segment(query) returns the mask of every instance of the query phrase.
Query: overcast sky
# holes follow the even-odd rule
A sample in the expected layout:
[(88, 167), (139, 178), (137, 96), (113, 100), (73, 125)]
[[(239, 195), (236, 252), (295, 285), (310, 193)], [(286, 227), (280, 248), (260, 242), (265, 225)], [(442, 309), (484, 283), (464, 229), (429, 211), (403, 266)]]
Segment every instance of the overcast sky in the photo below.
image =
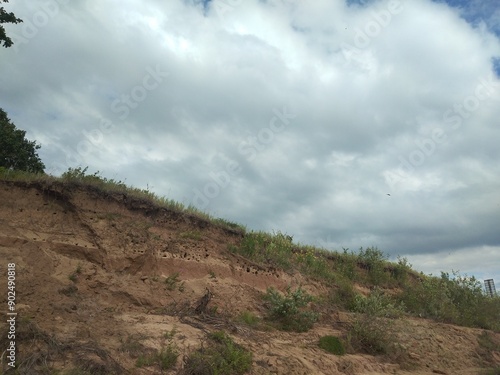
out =
[(22, 24), (5, 26), (16, 45), (0, 51), (0, 105), (18, 128), (42, 145), (39, 153), (50, 174), (59, 175), (70, 167), (89, 166), (89, 170), (194, 206), (211, 214), (246, 225), (251, 230), (280, 231), (293, 235), (295, 241), (337, 250), (376, 246), (391, 257), (406, 256), (417, 270), (436, 275), (453, 269), (480, 278), (494, 278), (500, 288), (500, 9), (497, 0), (454, 1), (408, 0), (375, 1), (311, 0), (221, 0), (23, 1), (13, 0), (3, 6), (24, 20)]

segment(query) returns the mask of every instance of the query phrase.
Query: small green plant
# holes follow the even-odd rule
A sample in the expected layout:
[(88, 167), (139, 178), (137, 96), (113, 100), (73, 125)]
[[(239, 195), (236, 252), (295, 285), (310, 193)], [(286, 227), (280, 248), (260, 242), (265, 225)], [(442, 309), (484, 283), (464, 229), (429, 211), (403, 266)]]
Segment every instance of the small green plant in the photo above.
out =
[(389, 278), (384, 271), (384, 267), (387, 261), (386, 255), (376, 247), (369, 247), (365, 249), (360, 248), (358, 255), (358, 265), (363, 268), (367, 271), (367, 281), (373, 285), (381, 285), (387, 282)]
[(179, 284), (180, 280), (179, 279), (179, 273), (177, 272), (165, 278), (165, 284), (167, 285), (167, 289), (171, 291), (175, 290), (176, 288), (180, 291), (182, 292), (186, 289), (185, 288), (184, 282), (183, 282)]
[(365, 315), (354, 322), (347, 336), (347, 341), (349, 349), (354, 353), (359, 352), (374, 355), (385, 354), (389, 353), (393, 339), (389, 333), (388, 325), (387, 321), (380, 318), (373, 318)]
[(370, 316), (383, 317), (392, 317), (390, 318), (400, 317), (404, 311), (404, 305), (402, 302), (397, 305), (393, 303), (391, 299), (387, 296), (379, 289), (376, 289), (371, 292), (369, 296), (365, 297), (359, 294), (355, 296), (354, 311), (361, 313), (364, 313)]
[(175, 336), (177, 332), (177, 328), (175, 326), (169, 331), (165, 332), (165, 334), (163, 336), (164, 339), (171, 341)]
[(216, 275), (214, 271), (212, 270), (210, 270), (209, 273), (209, 277), (213, 279), (217, 278), (216, 277)]
[(277, 322), (279, 328), (286, 331), (305, 332), (311, 328), (318, 318), (318, 314), (307, 308), (308, 304), (313, 301), (313, 297), (304, 291), (300, 287), (293, 291), (289, 285), (284, 296), (272, 287), (268, 289), (264, 299), (268, 302), (269, 316), (270, 320)]
[(179, 355), (177, 348), (174, 344), (169, 344), (165, 347), (162, 347), (162, 349), (143, 354), (140, 354), (136, 361), (136, 367), (141, 368), (141, 367), (157, 365), (161, 371), (170, 369), (175, 366), (175, 364)]
[(345, 353), (345, 349), (343, 344), (339, 338), (334, 336), (332, 336), (326, 335), (328, 336), (324, 336), (320, 337), (319, 342), (319, 347), (324, 350), (330, 353), (337, 355), (344, 355)]
[(76, 269), (68, 276), (69, 280), (75, 283), (76, 283), (78, 279), (78, 275), (80, 275), (82, 271), (82, 267), (81, 264), (78, 264)]
[(260, 321), (260, 318), (253, 313), (249, 311), (242, 311), (238, 317), (238, 320), (249, 326), (253, 327), (257, 326)]
[(331, 289), (329, 297), (330, 303), (338, 307), (348, 310), (353, 310), (355, 305), (355, 299), (357, 295), (353, 287), (353, 282), (341, 275), (340, 274), (335, 282), (335, 287)]
[(201, 346), (201, 348), (189, 354), (184, 361), (184, 368), (181, 374), (186, 375), (241, 375), (250, 370), (252, 362), (252, 354), (241, 346), (237, 344), (223, 331), (216, 331), (208, 335), (208, 341)]

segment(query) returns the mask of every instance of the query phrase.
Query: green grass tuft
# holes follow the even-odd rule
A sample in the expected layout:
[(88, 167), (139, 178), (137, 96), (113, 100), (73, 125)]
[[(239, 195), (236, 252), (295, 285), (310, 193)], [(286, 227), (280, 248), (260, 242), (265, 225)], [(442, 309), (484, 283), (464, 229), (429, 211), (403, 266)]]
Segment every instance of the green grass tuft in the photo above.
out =
[(318, 344), (320, 348), (332, 354), (339, 355), (344, 355), (345, 353), (345, 348), (343, 344), (339, 338), (334, 336), (322, 336), (319, 340), (319, 344)]

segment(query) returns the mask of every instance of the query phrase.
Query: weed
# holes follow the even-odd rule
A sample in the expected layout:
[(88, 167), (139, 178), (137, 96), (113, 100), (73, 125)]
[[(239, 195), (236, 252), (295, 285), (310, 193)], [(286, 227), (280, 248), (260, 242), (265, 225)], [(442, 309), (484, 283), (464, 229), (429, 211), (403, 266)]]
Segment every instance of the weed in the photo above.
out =
[(365, 249), (361, 248), (358, 253), (358, 265), (367, 271), (367, 281), (374, 285), (382, 285), (388, 281), (388, 277), (384, 271), (384, 266), (387, 259), (383, 252), (379, 250), (375, 247), (370, 247)]
[(307, 308), (308, 304), (313, 300), (312, 296), (305, 292), (299, 287), (293, 292), (289, 286), (284, 296), (272, 287), (268, 289), (264, 299), (268, 302), (269, 314), (270, 320), (277, 322), (279, 328), (286, 331), (305, 332), (311, 328), (318, 318), (318, 314)]
[(386, 354), (390, 351), (391, 344), (393, 341), (388, 332), (388, 322), (380, 318), (373, 318), (365, 315), (354, 322), (348, 333), (347, 338), (348, 346), (351, 352), (361, 352), (373, 355)]
[(408, 279), (408, 275), (411, 271), (412, 270), (412, 266), (405, 257), (398, 256), (397, 259), (398, 259), (397, 263), (392, 269), (391, 276), (398, 281), (400, 285), (404, 285), (407, 281)]
[(212, 270), (210, 270), (209, 273), (209, 277), (213, 279), (217, 278), (216, 277), (216, 275), (214, 271)]
[(171, 340), (174, 338), (177, 332), (177, 328), (175, 326), (169, 331), (165, 332), (165, 334), (163, 336), (164, 339)]
[[(128, 353), (132, 358), (136, 358), (136, 367), (141, 367), (157, 365), (162, 370), (168, 369), (174, 366), (179, 354), (176, 346), (171, 342), (167, 345), (162, 344), (161, 349), (159, 350), (148, 350), (142, 342), (148, 337), (139, 333), (134, 335), (128, 335), (125, 340), (121, 340), (121, 344), (118, 351)], [(166, 332), (163, 338), (171, 341), (176, 333), (175, 326), (171, 331)]]
[(260, 318), (253, 313), (249, 311), (244, 311), (238, 316), (238, 320), (246, 324), (246, 325), (254, 327), (257, 326), (260, 321)]
[(336, 288), (333, 288), (330, 294), (330, 300), (332, 304), (339, 306), (347, 310), (354, 310), (355, 306), (356, 298), (356, 292), (354, 291), (353, 284), (350, 280), (345, 279), (343, 276), (339, 276), (336, 281)]
[(179, 277), (179, 273), (177, 272), (165, 278), (165, 284), (167, 285), (167, 289), (171, 291), (175, 290), (176, 288), (180, 291), (183, 292), (185, 289), (184, 281), (178, 285), (176, 285), (180, 282)]
[(319, 347), (324, 350), (330, 353), (337, 355), (344, 355), (345, 353), (345, 348), (343, 344), (338, 337), (327, 335), (329, 336), (324, 336), (320, 337), (319, 342)]
[(443, 271), (440, 278), (429, 276), (423, 276), (419, 282), (406, 286), (398, 297), (400, 301), (404, 302), (408, 312), (420, 316), (459, 325), (495, 330), (500, 330), (500, 321), (498, 313), (500, 309), (500, 297), (487, 297), (483, 292), (481, 284), (475, 277), (462, 276), (457, 272), (453, 272), (453, 277)]
[(240, 224), (228, 221), (228, 220), (221, 218), (217, 218), (213, 220), (214, 222), (222, 227), (229, 228), (227, 229), (235, 230), (239, 232), (244, 233), (246, 232), (246, 227)]
[(241, 346), (237, 344), (223, 331), (217, 331), (208, 335), (208, 342), (206, 346), (202, 344), (201, 348), (189, 354), (184, 361), (184, 368), (181, 374), (186, 375), (238, 375), (246, 373), (251, 367), (252, 361), (252, 354)]
[(131, 357), (135, 358), (139, 357), (140, 354), (144, 352), (146, 348), (142, 343), (147, 337), (147, 336), (140, 334), (133, 335), (128, 335), (125, 340), (121, 339), (121, 344), (118, 351), (128, 353)]
[(169, 344), (165, 347), (163, 347), (159, 350), (153, 351), (146, 353), (140, 354), (136, 361), (136, 367), (141, 368), (139, 367), (158, 365), (160, 371), (167, 370), (175, 366), (175, 364), (179, 355), (177, 348), (174, 344)]
[(365, 297), (359, 294), (355, 296), (354, 311), (361, 313), (364, 313), (370, 316), (394, 318), (402, 315), (404, 311), (404, 304), (395, 305), (390, 298), (383, 293), (380, 289), (376, 289), (371, 292), (369, 296)]
[(487, 363), (494, 363), (494, 352), (500, 352), (500, 339), (497, 339), (494, 335), (487, 331), (484, 331), (477, 337), (479, 348), (478, 352), (481, 357)]

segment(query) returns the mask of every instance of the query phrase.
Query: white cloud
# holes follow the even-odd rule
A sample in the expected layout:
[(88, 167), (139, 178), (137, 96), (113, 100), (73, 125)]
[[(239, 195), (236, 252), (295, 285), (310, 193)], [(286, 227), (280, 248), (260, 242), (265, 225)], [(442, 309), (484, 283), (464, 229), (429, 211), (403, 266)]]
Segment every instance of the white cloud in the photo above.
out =
[[(22, 25), (9, 26), (7, 31), (20, 36), (15, 49), (0, 50), (0, 103), (17, 126), (42, 143), (40, 153), (50, 172), (80, 165), (140, 187), (153, 186), (155, 191), (188, 204), (196, 202), (212, 213), (246, 224), (250, 229), (283, 230), (302, 243), (318, 244), (337, 249), (374, 245), (391, 254), (408, 254), (424, 272), (435, 272), (446, 252), (451, 258), (441, 263), (443, 271), (453, 267), (468, 273), (480, 272), (480, 259), (473, 264), (464, 249), (497, 249), (500, 243), (497, 225), (500, 214), (498, 130), (500, 83), (492, 69), (492, 58), (500, 56), (494, 10), (481, 24), (476, 14), (488, 14), (479, 4), (461, 10), (430, 1), (371, 2), (361, 7), (339, 1), (243, 1), (222, 9), (220, 1), (212, 1), (206, 10), (200, 2), (177, 1), (129, 1), (122, 3), (61, 2), (58, 10), (30, 35)], [(37, 3), (16, 3), (8, 5), (18, 16), (30, 22), (45, 9)], [(151, 69), (161, 71), (159, 81), (150, 81)], [(499, 255), (489, 250), (492, 264), (498, 264)], [(196, 191), (214, 196), (194, 200)], [(276, 116), (276, 111), (294, 114), (293, 118)]]

